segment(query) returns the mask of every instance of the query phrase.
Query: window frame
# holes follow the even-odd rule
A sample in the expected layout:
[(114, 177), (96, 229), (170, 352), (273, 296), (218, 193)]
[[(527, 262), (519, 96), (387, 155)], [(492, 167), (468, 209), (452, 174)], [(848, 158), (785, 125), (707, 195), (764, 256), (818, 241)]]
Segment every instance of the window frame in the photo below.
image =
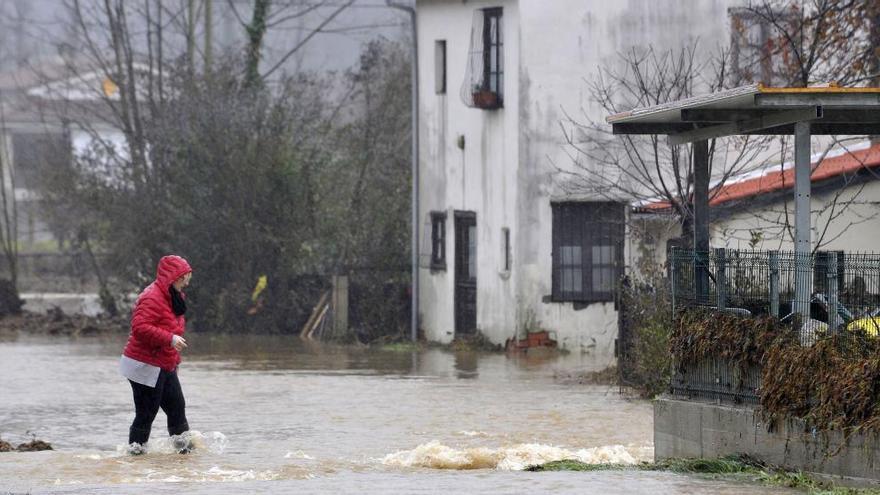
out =
[[(798, 23), (798, 19), (788, 12), (775, 10), (771, 13), (773, 20), (767, 19), (763, 16), (744, 7), (734, 7), (728, 10), (728, 23), (731, 35), (730, 72), (734, 82), (738, 85), (751, 84), (760, 82), (766, 85), (786, 85), (790, 75), (785, 72), (784, 55), (775, 48), (773, 32), (775, 28), (773, 23), (779, 21)], [(759, 38), (756, 43), (750, 42), (750, 30), (756, 30)], [(744, 57), (743, 53), (757, 56), (752, 58)], [(757, 65), (757, 72), (752, 71)]]
[[(556, 302), (578, 302), (582, 303), (613, 302), (616, 296), (617, 285), (623, 274), (623, 258), (625, 227), (625, 206), (621, 203), (602, 201), (567, 201), (551, 203), (552, 215), (552, 288), (551, 301)], [(576, 270), (580, 268), (580, 290), (564, 290), (564, 270)], [(612, 286), (607, 290), (595, 289), (596, 276), (610, 269)], [(594, 261), (594, 248), (612, 246), (611, 258), (610, 262), (604, 262), (602, 253), (598, 263)], [(565, 262), (563, 252), (565, 247), (578, 247), (581, 260)], [(599, 283), (605, 282), (604, 278), (600, 276)]]
[(440, 211), (430, 211), (431, 225), (431, 256), (430, 267), (431, 271), (446, 271), (446, 222), (447, 216), (446, 212)]
[[(504, 72), (503, 55), (503, 7), (493, 7), (483, 9), (483, 67), (482, 90), (494, 93), (497, 97), (499, 107), (503, 105), (504, 86), (503, 81)], [(495, 39), (492, 38), (492, 22), (494, 18), (496, 26), (495, 33)], [(495, 57), (495, 66), (492, 65), (492, 59), (493, 49)], [(492, 85), (494, 76), (494, 90)]]

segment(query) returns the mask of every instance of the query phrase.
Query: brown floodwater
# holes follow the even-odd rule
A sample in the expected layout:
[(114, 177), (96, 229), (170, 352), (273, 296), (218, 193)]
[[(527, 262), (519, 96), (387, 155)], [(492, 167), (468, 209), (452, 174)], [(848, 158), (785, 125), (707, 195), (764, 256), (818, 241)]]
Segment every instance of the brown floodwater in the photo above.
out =
[(147, 455), (134, 457), (125, 454), (127, 431), (133, 416), (130, 385), (117, 374), (117, 360), (126, 336), (81, 339), (21, 337), (0, 342), (0, 437), (15, 444), (29, 440), (31, 433), (52, 443), (57, 450), (31, 453), (0, 453), (0, 493), (384, 493), (766, 493), (772, 490), (752, 483), (666, 473), (625, 471), (533, 473), (521, 470), (528, 465), (571, 457), (593, 463), (634, 463), (653, 458), (651, 403), (622, 397), (613, 387), (573, 384), (566, 378), (591, 369), (589, 356), (573, 355), (515, 359), (503, 355), (442, 351), (387, 351), (302, 343), (297, 338), (272, 336), (212, 336), (191, 334), (179, 375), (187, 400), (187, 413), (197, 451), (187, 455), (174, 454), (164, 430), (164, 413), (158, 413)]

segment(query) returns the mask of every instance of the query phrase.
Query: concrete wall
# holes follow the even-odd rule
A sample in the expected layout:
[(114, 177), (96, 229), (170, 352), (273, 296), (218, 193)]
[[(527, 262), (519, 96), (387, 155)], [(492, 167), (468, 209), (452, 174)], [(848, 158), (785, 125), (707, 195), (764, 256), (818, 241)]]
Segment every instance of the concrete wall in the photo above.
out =
[[(846, 442), (839, 431), (826, 436), (807, 433), (804, 424), (798, 421), (780, 425), (777, 431), (771, 432), (753, 407), (740, 407), (660, 397), (654, 404), (654, 438), (655, 460), (670, 458), (703, 458), (710, 459), (736, 454), (745, 453), (769, 463), (790, 469), (853, 477), (880, 479), (880, 443), (877, 438), (870, 439), (860, 434), (854, 434)], [(825, 454), (837, 452), (832, 457)]]
[[(429, 339), (444, 342), (454, 338), (453, 279), (454, 245), (453, 210), (476, 211), (478, 236), (477, 299), (477, 327), (498, 344), (514, 334), (527, 318), (537, 319), (541, 327), (555, 332), (563, 348), (594, 354), (597, 362), (613, 363), (614, 340), (617, 335), (617, 314), (612, 303), (595, 304), (576, 310), (571, 303), (549, 303), (552, 272), (552, 200), (571, 199), (560, 185), (560, 170), (571, 169), (572, 161), (561, 126), (567, 115), (601, 120), (606, 116), (590, 102), (587, 81), (597, 77), (600, 64), (613, 62), (620, 52), (635, 46), (653, 45), (656, 50), (675, 49), (697, 38), (707, 54), (729, 38), (726, 8), (739, 2), (732, 0), (632, 0), (612, 3), (596, 0), (467, 0), (418, 0), (422, 197), (420, 205), (423, 229), (421, 287), (421, 324)], [(489, 111), (466, 108), (458, 94), (462, 83), (474, 9), (503, 6), (505, 93), (504, 109)], [(447, 211), (447, 271), (431, 272), (427, 266), (430, 244), (429, 214), (431, 210)], [(434, 40), (447, 41), (447, 95), (436, 95), (434, 89)], [(511, 229), (512, 272), (502, 274), (502, 228)], [(459, 136), (464, 136), (464, 151), (455, 146)], [(665, 254), (665, 241), (657, 247)]]

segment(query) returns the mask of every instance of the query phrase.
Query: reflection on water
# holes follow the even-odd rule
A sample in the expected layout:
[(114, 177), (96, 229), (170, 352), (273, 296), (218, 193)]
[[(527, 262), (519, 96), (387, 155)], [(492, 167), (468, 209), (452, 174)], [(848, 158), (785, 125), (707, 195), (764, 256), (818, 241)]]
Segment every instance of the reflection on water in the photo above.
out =
[(0, 437), (15, 443), (26, 440), (28, 430), (53, 443), (57, 451), (0, 454), (0, 490), (47, 492), (144, 493), (142, 483), (150, 483), (150, 493), (178, 493), (174, 486), (184, 482), (187, 492), (206, 493), (352, 492), (375, 493), (430, 491), (520, 493), (525, 485), (532, 491), (557, 493), (660, 491), (671, 493), (757, 493), (762, 488), (658, 473), (509, 473), (535, 463), (575, 457), (586, 462), (632, 463), (652, 458), (651, 404), (622, 398), (610, 387), (565, 385), (554, 380), (555, 374), (591, 370), (589, 355), (511, 359), (503, 355), (444, 351), (396, 352), (305, 343), (292, 337), (242, 336), (212, 337), (192, 335), (179, 374), (187, 400), (189, 424), (198, 431), (195, 452), (185, 455), (175, 454), (163, 434), (164, 417), (157, 417), (147, 455), (134, 457), (122, 454), (133, 413), (129, 386), (116, 373), (116, 362), (126, 336), (76, 340), (37, 340), (24, 338), (0, 343)]

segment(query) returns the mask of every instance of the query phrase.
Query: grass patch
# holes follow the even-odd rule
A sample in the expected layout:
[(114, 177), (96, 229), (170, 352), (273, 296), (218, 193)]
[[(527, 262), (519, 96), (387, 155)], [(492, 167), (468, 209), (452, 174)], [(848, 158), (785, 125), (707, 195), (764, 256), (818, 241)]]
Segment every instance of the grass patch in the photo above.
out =
[(391, 343), (383, 344), (379, 346), (379, 350), (383, 351), (392, 352), (410, 352), (424, 350), (426, 346), (420, 342), (404, 341)]
[(802, 472), (787, 471), (764, 463), (748, 456), (741, 455), (712, 459), (670, 459), (653, 463), (642, 463), (634, 465), (618, 464), (588, 464), (575, 460), (561, 460), (530, 467), (525, 470), (534, 472), (549, 471), (578, 471), (585, 472), (608, 471), (661, 471), (688, 474), (727, 476), (738, 478), (745, 476), (747, 480), (761, 483), (770, 486), (780, 486), (798, 489), (813, 494), (842, 495), (880, 495), (880, 489), (872, 488), (853, 488), (836, 486), (832, 483), (818, 480)]

